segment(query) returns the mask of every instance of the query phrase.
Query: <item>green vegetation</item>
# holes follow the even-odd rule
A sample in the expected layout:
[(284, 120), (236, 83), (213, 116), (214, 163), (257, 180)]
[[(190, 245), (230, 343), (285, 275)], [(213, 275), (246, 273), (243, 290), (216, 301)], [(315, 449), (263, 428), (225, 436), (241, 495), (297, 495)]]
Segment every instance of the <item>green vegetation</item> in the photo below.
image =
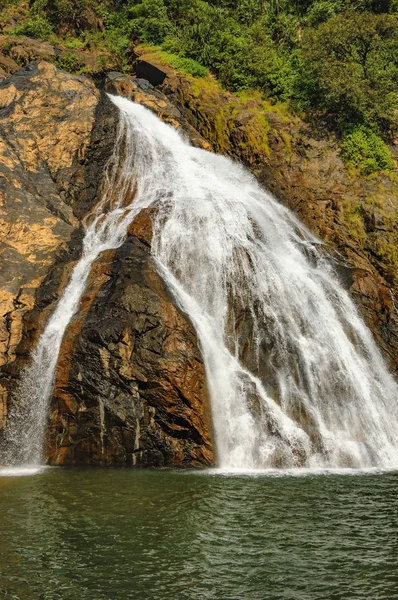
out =
[(396, 283), (398, 279), (398, 247), (397, 242), (398, 228), (395, 199), (391, 198), (386, 199), (385, 190), (381, 190), (379, 194), (370, 195), (360, 201), (343, 200), (342, 205), (345, 226), (349, 234), (350, 240), (354, 241), (361, 248), (372, 253), (381, 263), (383, 267), (383, 273), (387, 280)]
[(363, 175), (368, 175), (379, 170), (391, 170), (394, 166), (387, 144), (374, 132), (363, 126), (358, 126), (344, 137), (342, 143), (342, 154), (348, 164), (358, 167)]
[(51, 26), (61, 32), (66, 31), (78, 33), (82, 32), (86, 28), (90, 26), (90, 10), (89, 12), (90, 3), (86, 0), (35, 0), (30, 3), (30, 12), (35, 15), (41, 15), (45, 14)]
[[(286, 102), (291, 110), (330, 127), (342, 140), (342, 155), (347, 162), (365, 174), (381, 169), (391, 169), (393, 164), (387, 145), (398, 133), (398, 0), (105, 0), (92, 3), (88, 0), (30, 0), (27, 19), (13, 28), (12, 33), (52, 41), (55, 34), (70, 49), (95, 50), (100, 54), (102, 63), (128, 72), (135, 45), (143, 43), (155, 47), (162, 61), (196, 77), (205, 77), (208, 71), (212, 72), (226, 89), (241, 93), (247, 90), (257, 90), (272, 102)], [(9, 0), (2, 4), (7, 7), (18, 2)]]
[(356, 242), (361, 249), (363, 249), (367, 239), (365, 226), (363, 216), (363, 209), (360, 203), (358, 202), (353, 203), (349, 201), (343, 200), (342, 204), (344, 217), (344, 223), (351, 239)]
[(371, 13), (346, 13), (333, 17), (315, 29), (308, 30), (303, 46), (303, 62), (307, 74), (301, 83), (305, 100), (313, 107), (317, 107), (332, 119), (340, 130), (352, 124), (363, 124), (371, 126), (387, 137), (397, 128), (395, 111), (398, 107), (398, 16), (387, 14), (372, 15)]
[(41, 39), (44, 40), (49, 40), (54, 33), (53, 29), (51, 25), (46, 18), (38, 16), (34, 16), (26, 20), (19, 26), (14, 27), (12, 31), (13, 34), (19, 36), (23, 36)]
[(57, 64), (59, 68), (63, 69), (63, 70), (71, 73), (76, 74), (80, 73), (83, 66), (82, 62), (76, 54), (72, 52), (66, 52), (60, 56), (57, 60)]
[(145, 51), (146, 55), (162, 63), (167, 64), (179, 70), (189, 74), (195, 77), (207, 77), (209, 74), (209, 70), (201, 65), (196, 61), (189, 58), (185, 58), (169, 52), (167, 52), (155, 46), (140, 46)]

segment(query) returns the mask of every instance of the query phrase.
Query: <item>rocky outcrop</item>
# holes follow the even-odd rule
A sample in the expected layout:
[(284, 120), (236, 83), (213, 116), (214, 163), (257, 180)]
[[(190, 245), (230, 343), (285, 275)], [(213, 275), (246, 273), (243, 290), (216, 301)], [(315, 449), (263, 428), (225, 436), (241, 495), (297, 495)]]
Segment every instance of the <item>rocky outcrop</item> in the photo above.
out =
[(33, 61), (37, 61), (44, 60), (51, 61), (56, 59), (60, 53), (55, 47), (48, 42), (32, 38), (8, 36), (0, 36), (0, 47), (4, 53), (18, 65), (26, 65)]
[(211, 429), (205, 373), (193, 326), (174, 304), (154, 266), (149, 252), (151, 229), (150, 214), (141, 213), (134, 223), (124, 244), (115, 251), (105, 252), (95, 264), (78, 313), (66, 332), (63, 342), (58, 363), (49, 432), (49, 454), (51, 463), (64, 465), (87, 464), (152, 466), (210, 465), (213, 459), (210, 433)]
[(50, 62), (63, 69), (74, 73), (78, 73), (82, 72), (94, 75), (102, 72), (104, 67), (103, 61), (105, 60), (109, 69), (114, 68), (114, 60), (110, 53), (102, 53), (97, 50), (90, 50), (89, 48), (82, 50), (67, 47), (61, 44), (55, 45), (46, 41), (28, 37), (12, 35), (0, 35), (0, 78), (4, 78), (20, 69), (33, 61), (45, 61)]
[[(212, 463), (211, 427), (204, 368), (193, 326), (174, 304), (150, 258), (151, 222), (148, 215), (130, 231), (127, 241), (116, 251), (103, 253), (94, 265), (80, 309), (70, 324), (63, 342), (58, 364), (48, 432), (47, 455), (51, 464), (135, 465), (148, 466), (208, 465)], [(10, 402), (17, 401), (12, 394), (30, 352), (63, 290), (81, 252), (82, 220), (100, 200), (101, 181), (116, 138), (118, 113), (105, 94), (99, 92), (87, 78), (70, 76), (44, 61), (28, 66), (0, 84), (1, 185), (0, 194), (1, 260), (5, 266), (0, 275), (0, 431), (5, 423)]]
[[(38, 290), (56, 264), (75, 252), (79, 243), (79, 222), (72, 211), (75, 183), (81, 175), (83, 160), (90, 142), (99, 95), (92, 84), (60, 73), (51, 65), (41, 62), (20, 72), (0, 85), (0, 249), (2, 267), (0, 274), (0, 364), (3, 368), (0, 382), (3, 423), (6, 411), (8, 393), (19, 371), (18, 348), (23, 341), (25, 348), (20, 351), (20, 359), (29, 349), (24, 332), (24, 319), (35, 307)], [(45, 311), (41, 311), (35, 323), (35, 330), (39, 334), (45, 320)]]
[(132, 101), (141, 104), (153, 112), (161, 119), (165, 122), (182, 131), (189, 139), (192, 145), (211, 151), (213, 146), (202, 136), (197, 131), (184, 116), (182, 111), (173, 103), (168, 99), (166, 95), (154, 87), (148, 80), (137, 77), (128, 77), (119, 72), (111, 72), (107, 74), (104, 83), (104, 88), (107, 93), (126, 97)]

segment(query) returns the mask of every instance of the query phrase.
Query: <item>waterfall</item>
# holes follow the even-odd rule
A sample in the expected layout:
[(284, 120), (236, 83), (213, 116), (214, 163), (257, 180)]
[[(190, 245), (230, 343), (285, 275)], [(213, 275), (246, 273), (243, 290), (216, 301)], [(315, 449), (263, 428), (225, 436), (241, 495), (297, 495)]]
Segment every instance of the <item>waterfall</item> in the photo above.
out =
[(325, 256), (320, 243), (290, 212), (260, 186), (247, 170), (227, 158), (190, 146), (184, 137), (145, 108), (120, 97), (110, 97), (121, 112), (118, 138), (107, 174), (103, 199), (86, 227), (82, 256), (34, 352), (31, 366), (25, 371), (19, 393), (19, 403), (10, 419), (6, 434), (9, 463), (33, 463), (40, 460), (48, 406), (59, 349), (66, 328), (76, 310), (92, 263), (102, 250), (119, 247), (133, 218), (143, 207), (156, 206), (152, 252), (159, 270), (181, 308), (189, 315), (198, 335), (205, 364), (211, 401), (218, 465), (223, 468), (314, 467), (398, 467), (398, 386), (388, 371), (370, 333)]

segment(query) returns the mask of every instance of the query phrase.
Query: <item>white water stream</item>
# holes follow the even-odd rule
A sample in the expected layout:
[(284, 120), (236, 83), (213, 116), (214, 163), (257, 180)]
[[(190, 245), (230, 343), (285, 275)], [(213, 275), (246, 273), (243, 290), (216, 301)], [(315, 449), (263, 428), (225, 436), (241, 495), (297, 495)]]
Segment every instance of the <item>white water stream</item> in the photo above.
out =
[(11, 415), (6, 433), (6, 464), (37, 464), (41, 457), (48, 407), (60, 345), (67, 326), (78, 307), (92, 263), (103, 250), (120, 246), (130, 223), (143, 206), (157, 205), (152, 251), (160, 271), (181, 307), (190, 317), (198, 333), (209, 384), (219, 467), (226, 469), (261, 469), (273, 467), (320, 467), (385, 468), (398, 467), (398, 386), (388, 371), (368, 329), (319, 248), (319, 241), (285, 208), (259, 186), (255, 179), (242, 167), (228, 159), (190, 146), (180, 134), (146, 109), (123, 98), (112, 97), (121, 114), (117, 144), (108, 171), (104, 198), (86, 229), (83, 254), (33, 354), (32, 363), (23, 376), (17, 408)]

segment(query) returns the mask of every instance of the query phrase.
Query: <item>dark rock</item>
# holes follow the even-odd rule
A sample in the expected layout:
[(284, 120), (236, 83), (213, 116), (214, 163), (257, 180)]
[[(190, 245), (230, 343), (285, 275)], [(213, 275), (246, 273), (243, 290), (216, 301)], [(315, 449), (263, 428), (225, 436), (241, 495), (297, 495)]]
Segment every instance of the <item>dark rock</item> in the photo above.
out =
[(106, 164), (113, 150), (116, 137), (119, 116), (118, 111), (107, 95), (102, 93), (96, 106), (94, 126), (91, 132), (89, 145), (81, 163), (83, 170), (77, 172), (78, 178), (74, 182), (73, 209), (75, 216), (80, 220), (92, 210), (99, 200), (102, 182), (102, 177), (105, 170)]
[(154, 65), (146, 61), (142, 60), (138, 60), (135, 64), (135, 70), (137, 78), (141, 78), (147, 81), (154, 86), (161, 85), (164, 81), (166, 77), (166, 72)]
[(49, 454), (51, 464), (71, 465), (82, 464), (158, 466), (210, 465), (213, 460), (210, 434), (211, 426), (205, 372), (193, 326), (177, 307), (156, 271), (150, 255), (147, 220), (150, 216), (141, 214), (126, 241), (118, 250), (104, 253), (95, 264), (80, 309), (65, 335), (58, 363), (49, 432)]

